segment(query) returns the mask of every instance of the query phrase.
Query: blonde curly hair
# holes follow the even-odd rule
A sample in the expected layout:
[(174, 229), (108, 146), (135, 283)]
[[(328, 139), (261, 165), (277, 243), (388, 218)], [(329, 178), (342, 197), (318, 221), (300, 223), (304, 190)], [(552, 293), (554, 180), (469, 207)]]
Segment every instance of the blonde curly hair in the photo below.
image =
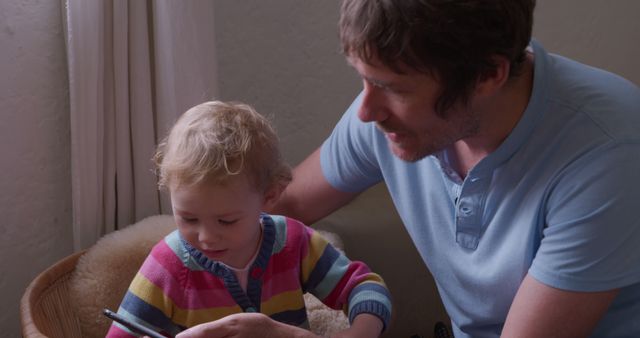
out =
[(186, 111), (177, 121), (165, 139), (159, 144), (154, 159), (159, 177), (158, 184), (160, 188), (196, 185), (204, 181), (223, 184), (231, 175), (245, 174), (257, 190), (263, 192), (274, 185), (286, 186), (291, 180), (291, 170), (282, 157), (278, 145), (278, 138), (274, 129), (268, 119), (258, 113), (250, 105), (234, 102), (209, 101), (195, 106)]

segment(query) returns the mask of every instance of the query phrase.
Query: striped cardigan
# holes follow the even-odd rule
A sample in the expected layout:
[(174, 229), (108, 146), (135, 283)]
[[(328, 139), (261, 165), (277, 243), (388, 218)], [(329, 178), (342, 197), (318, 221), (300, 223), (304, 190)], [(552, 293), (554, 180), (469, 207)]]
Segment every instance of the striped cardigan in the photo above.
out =
[[(183, 240), (177, 230), (168, 235), (154, 247), (133, 280), (119, 308), (118, 313), (135, 321), (148, 324), (163, 332), (174, 335), (188, 327), (219, 319), (231, 314), (243, 312), (261, 312), (280, 322), (307, 328), (308, 324), (303, 294), (309, 291), (329, 307), (345, 311), (351, 322), (359, 313), (368, 313), (378, 316), (387, 327), (391, 312), (390, 295), (381, 277), (371, 271), (364, 263), (350, 260), (327, 242), (321, 235), (294, 219), (263, 214), (261, 220), (263, 227), (263, 239), (257, 256), (250, 268), (246, 293), (242, 289), (235, 276), (225, 265), (210, 259)], [(132, 337), (136, 335), (114, 321), (106, 337)]]

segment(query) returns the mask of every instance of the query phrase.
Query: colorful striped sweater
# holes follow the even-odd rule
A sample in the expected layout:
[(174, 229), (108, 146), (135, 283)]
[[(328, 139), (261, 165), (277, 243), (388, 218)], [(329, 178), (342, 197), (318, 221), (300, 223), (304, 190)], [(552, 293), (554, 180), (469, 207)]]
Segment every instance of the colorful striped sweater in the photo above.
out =
[[(308, 291), (329, 307), (345, 311), (351, 322), (358, 314), (368, 313), (378, 316), (387, 327), (391, 312), (390, 295), (381, 277), (373, 272), (362, 262), (352, 261), (332, 246), (320, 235), (309, 227), (291, 218), (263, 214), (261, 220), (263, 227), (263, 239), (257, 256), (250, 268), (246, 294), (242, 289), (235, 276), (225, 265), (209, 259), (182, 239), (177, 230), (168, 235), (154, 247), (133, 280), (119, 308), (118, 313), (135, 321), (145, 323), (172, 335), (192, 326), (219, 319), (231, 314), (243, 312), (261, 312), (280, 322), (307, 328), (308, 324), (303, 294)], [(132, 337), (137, 336), (114, 321), (106, 337)]]

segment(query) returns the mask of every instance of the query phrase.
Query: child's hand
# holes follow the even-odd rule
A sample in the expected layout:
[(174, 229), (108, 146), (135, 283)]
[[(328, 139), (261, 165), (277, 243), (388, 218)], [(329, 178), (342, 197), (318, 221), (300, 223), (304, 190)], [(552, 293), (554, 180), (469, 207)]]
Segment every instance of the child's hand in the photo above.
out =
[(383, 322), (379, 318), (375, 316), (370, 314), (363, 313), (356, 316), (353, 322), (349, 328), (345, 330), (336, 333), (330, 338), (375, 338), (379, 337), (383, 329)]
[(300, 328), (275, 321), (263, 314), (257, 313), (237, 313), (215, 321), (201, 324), (188, 329), (178, 334), (175, 338), (253, 338), (257, 337), (274, 338), (317, 338), (319, 337), (310, 332)]

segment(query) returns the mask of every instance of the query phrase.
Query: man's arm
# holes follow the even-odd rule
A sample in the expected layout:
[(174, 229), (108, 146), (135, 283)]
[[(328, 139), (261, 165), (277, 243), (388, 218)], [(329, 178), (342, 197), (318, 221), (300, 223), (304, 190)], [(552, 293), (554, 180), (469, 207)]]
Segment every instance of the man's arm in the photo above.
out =
[(539, 282), (528, 274), (522, 283), (510, 308), (502, 333), (501, 337), (517, 337), (521, 338), (534, 337), (585, 337), (589, 336), (619, 291), (613, 290), (601, 292), (581, 292), (567, 291), (553, 288)]
[(307, 158), (293, 170), (293, 180), (286, 188), (273, 208), (265, 211), (275, 214), (280, 214), (297, 219), (306, 224), (312, 224), (348, 203), (359, 194), (340, 191), (332, 187), (323, 175), (320, 162), (320, 147)]

